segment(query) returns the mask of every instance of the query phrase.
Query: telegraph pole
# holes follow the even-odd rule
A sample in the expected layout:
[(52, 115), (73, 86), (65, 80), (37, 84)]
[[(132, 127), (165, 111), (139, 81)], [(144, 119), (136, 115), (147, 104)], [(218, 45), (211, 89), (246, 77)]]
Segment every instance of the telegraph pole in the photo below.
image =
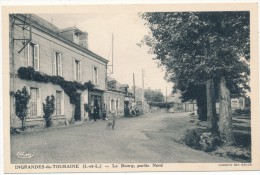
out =
[(135, 81), (135, 76), (133, 72), (133, 92), (134, 98), (134, 102), (136, 102), (136, 97), (135, 94), (136, 96), (135, 90), (136, 92)]
[(142, 112), (144, 112), (144, 69), (142, 69)]
[(167, 86), (166, 89), (166, 112), (168, 112), (167, 109), (168, 104), (167, 103)]

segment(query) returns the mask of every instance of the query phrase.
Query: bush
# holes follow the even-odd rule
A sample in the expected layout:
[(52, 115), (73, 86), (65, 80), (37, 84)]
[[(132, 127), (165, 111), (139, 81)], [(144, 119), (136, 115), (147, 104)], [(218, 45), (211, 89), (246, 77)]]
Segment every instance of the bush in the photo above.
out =
[(201, 149), (200, 141), (200, 137), (204, 131), (203, 129), (190, 129), (192, 130), (187, 130), (187, 132), (184, 138), (184, 143), (188, 146), (194, 149)]
[(31, 97), (27, 90), (25, 86), (21, 89), (23, 90), (19, 90), (16, 92), (10, 92), (10, 95), (13, 95), (15, 99), (15, 112), (19, 119), (22, 120), (22, 130), (26, 129), (25, 128), (25, 117), (27, 116), (29, 108), (28, 110), (28, 104)]
[(50, 127), (52, 123), (52, 114), (54, 113), (55, 109), (55, 105), (54, 103), (55, 99), (53, 95), (50, 96), (52, 97), (48, 96), (47, 96), (45, 101), (47, 102), (45, 103), (43, 103), (44, 118), (45, 118), (46, 123), (46, 127)]

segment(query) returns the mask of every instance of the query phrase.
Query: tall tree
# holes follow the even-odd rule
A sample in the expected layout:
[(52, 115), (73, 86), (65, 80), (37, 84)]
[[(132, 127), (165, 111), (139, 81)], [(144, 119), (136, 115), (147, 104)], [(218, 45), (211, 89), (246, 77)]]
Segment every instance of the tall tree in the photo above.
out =
[(148, 89), (147, 90), (146, 89), (144, 93), (144, 97), (147, 101), (154, 102), (163, 102), (164, 100), (164, 98), (162, 92), (149, 89)]
[[(245, 87), (248, 77), (248, 66), (246, 62), (249, 58), (249, 12), (187, 12), (165, 13), (157, 12), (155, 13), (145, 13), (140, 16), (147, 21), (146, 25), (151, 29), (151, 35), (145, 36), (142, 42), (151, 48), (149, 52), (156, 55), (155, 59), (162, 65), (166, 66), (167, 76), (168, 80), (174, 82), (175, 86), (184, 94), (191, 94), (190, 99), (194, 98), (192, 87), (206, 87), (206, 91), (204, 92), (207, 96), (207, 108), (208, 128), (213, 132), (217, 132), (217, 128), (215, 102), (215, 94), (223, 94), (219, 97), (228, 96), (227, 89), (233, 94), (240, 94)], [(229, 113), (225, 112), (220, 117), (225, 116), (231, 118)], [(228, 53), (232, 58), (222, 56)], [(221, 135), (232, 135), (232, 130), (230, 134), (221, 133)], [(227, 98), (220, 98), (220, 100), (230, 100)], [(233, 66), (228, 62), (233, 61)], [(216, 89), (220, 90), (220, 93), (215, 91)], [(231, 111), (229, 109), (220, 111)], [(242, 56), (246, 59), (241, 60)], [(199, 98), (195, 96), (198, 102)], [(224, 120), (230, 122), (233, 120)], [(219, 107), (223, 108), (224, 104)], [(239, 67), (243, 69), (236, 69)], [(231, 142), (227, 144), (232, 144), (232, 140)], [(224, 85), (226, 88), (222, 88)], [(223, 124), (219, 124), (223, 127)]]

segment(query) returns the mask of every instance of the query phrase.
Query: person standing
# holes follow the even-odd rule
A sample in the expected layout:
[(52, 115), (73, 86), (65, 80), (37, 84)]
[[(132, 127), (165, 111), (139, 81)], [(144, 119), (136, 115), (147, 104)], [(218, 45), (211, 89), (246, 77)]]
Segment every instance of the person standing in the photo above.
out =
[(97, 106), (94, 106), (94, 120), (95, 122), (98, 118), (98, 110)]
[(103, 120), (107, 120), (106, 114), (107, 112), (107, 107), (104, 103), (103, 105), (102, 112), (103, 116)]

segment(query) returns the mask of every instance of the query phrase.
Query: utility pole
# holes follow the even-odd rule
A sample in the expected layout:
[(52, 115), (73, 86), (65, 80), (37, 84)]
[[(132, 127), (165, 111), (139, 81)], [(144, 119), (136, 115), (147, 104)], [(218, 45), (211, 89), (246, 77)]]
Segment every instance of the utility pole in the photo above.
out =
[(144, 111), (144, 69), (142, 69), (142, 114)]
[(167, 86), (166, 89), (166, 112), (168, 112), (167, 109), (168, 109), (167, 106), (168, 106), (167, 101)]
[(136, 95), (135, 90), (136, 92), (135, 81), (135, 76), (133, 72), (133, 92), (134, 98), (134, 102), (136, 102)]

